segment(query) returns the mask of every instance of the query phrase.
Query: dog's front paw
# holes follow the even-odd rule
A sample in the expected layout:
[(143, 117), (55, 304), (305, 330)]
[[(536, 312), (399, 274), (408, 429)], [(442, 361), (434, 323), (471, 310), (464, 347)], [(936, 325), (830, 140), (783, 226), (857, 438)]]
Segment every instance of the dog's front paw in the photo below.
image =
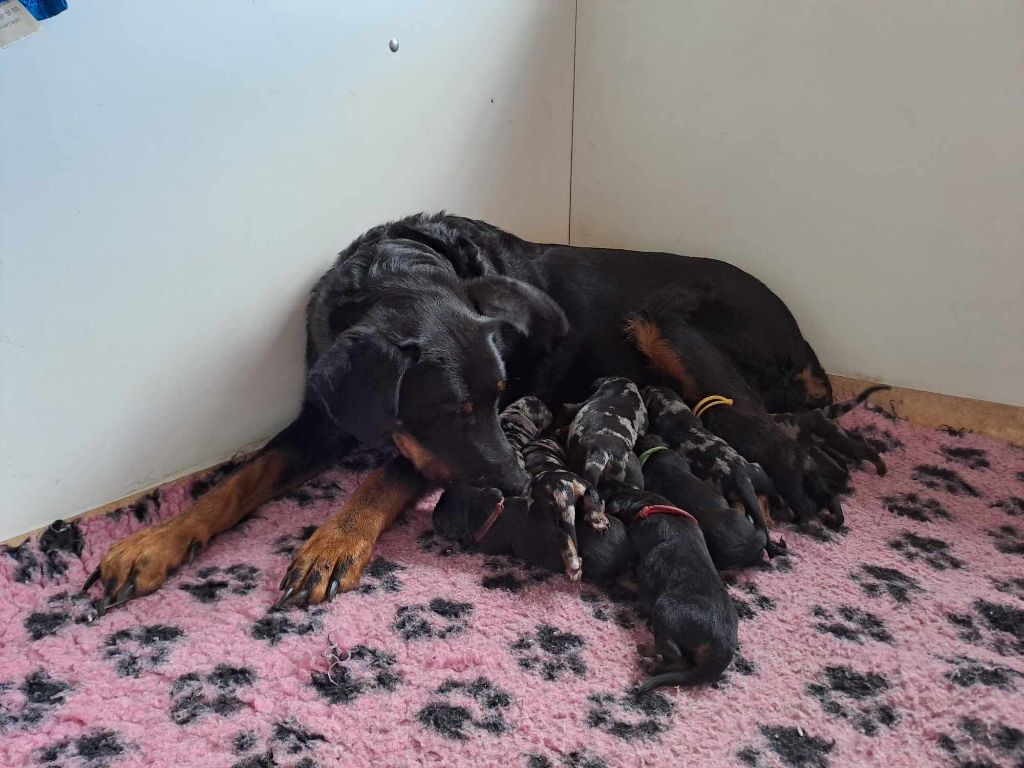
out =
[(314, 604), (333, 599), (337, 593), (351, 591), (359, 585), (362, 573), (370, 558), (374, 539), (362, 536), (356, 531), (347, 531), (334, 520), (320, 527), (299, 549), (280, 585), (283, 592), (277, 604), (282, 605), (291, 600), (301, 604)]
[(134, 597), (142, 596), (155, 591), (163, 584), (171, 572), (188, 558), (192, 559), (204, 543), (193, 537), (188, 528), (177, 521), (167, 523), (140, 531), (114, 544), (103, 557), (98, 568), (91, 574), (83, 587), (83, 592), (88, 591), (97, 581), (104, 587), (104, 596), (97, 607), (101, 613)]

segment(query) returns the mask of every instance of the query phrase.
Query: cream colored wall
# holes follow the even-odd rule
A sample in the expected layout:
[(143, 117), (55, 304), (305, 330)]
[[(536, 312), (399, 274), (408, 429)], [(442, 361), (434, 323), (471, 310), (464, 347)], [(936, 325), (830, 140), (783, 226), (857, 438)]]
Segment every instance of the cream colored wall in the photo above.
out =
[[(424, 209), (444, 208), (490, 220), (530, 238), (565, 241), (567, 231), (574, 3), (543, 0), (452, 0), (379, 4), (336, 0), (308, 0), (302, 3), (108, 0), (74, 4), (36, 35), (0, 53), (0, 504), (0, 540), (142, 489), (190, 468), (206, 466), (283, 427), (298, 409), (302, 371), (302, 311), (308, 289), (352, 237), (384, 220)], [(400, 40), (398, 54), (387, 50), (392, 36)]]
[(914, 388), (1024, 405), (1024, 4), (1007, 0), (921, 0), (845, 2), (838, 0), (643, 0), (585, 0), (578, 8), (571, 227), (572, 243), (658, 249), (731, 260), (764, 280), (789, 304), (829, 370)]

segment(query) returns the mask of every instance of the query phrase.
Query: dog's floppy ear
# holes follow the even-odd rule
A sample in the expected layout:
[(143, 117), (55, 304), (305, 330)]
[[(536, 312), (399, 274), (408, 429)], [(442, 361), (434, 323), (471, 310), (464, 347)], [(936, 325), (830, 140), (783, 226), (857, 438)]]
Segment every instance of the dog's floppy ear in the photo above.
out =
[(471, 279), (464, 284), (468, 299), (479, 314), (510, 326), (527, 339), (548, 346), (568, 333), (569, 323), (561, 307), (545, 292), (525, 282), (512, 278), (494, 275)]
[(307, 374), (306, 400), (321, 409), (340, 433), (350, 434), (367, 447), (379, 446), (389, 436), (397, 418), (398, 395), (403, 377), (418, 357), (418, 348), (413, 344), (399, 346), (387, 340), (373, 327), (357, 326), (338, 337), (332, 346), (317, 359)]

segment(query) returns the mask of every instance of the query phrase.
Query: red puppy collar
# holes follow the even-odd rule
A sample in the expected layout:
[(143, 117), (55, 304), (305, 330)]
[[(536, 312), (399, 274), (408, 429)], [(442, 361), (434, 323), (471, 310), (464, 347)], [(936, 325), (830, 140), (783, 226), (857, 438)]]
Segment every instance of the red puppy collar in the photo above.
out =
[(493, 512), (488, 517), (474, 536), (475, 543), (479, 544), (481, 540), (485, 537), (498, 519), (504, 511), (505, 500), (503, 497), (497, 504)]
[(667, 505), (656, 504), (646, 506), (638, 512), (633, 520), (639, 521), (656, 514), (664, 514), (686, 518), (696, 523), (698, 522), (691, 514), (679, 508)]

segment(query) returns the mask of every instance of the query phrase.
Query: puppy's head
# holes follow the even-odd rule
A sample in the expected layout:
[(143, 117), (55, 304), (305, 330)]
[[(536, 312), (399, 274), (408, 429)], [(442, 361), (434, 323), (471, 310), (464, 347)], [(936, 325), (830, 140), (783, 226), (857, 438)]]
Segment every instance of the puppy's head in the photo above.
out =
[(456, 483), (447, 488), (439, 500), (433, 513), (433, 528), (439, 535), (468, 545), (472, 544), (474, 537), (503, 498), (502, 494), (495, 488), (476, 488), (460, 483)]
[(568, 331), (564, 314), (551, 298), (534, 287), (508, 278), (491, 277), (473, 280), (455, 290), (438, 290), (428, 295), (417, 292), (402, 306), (380, 306), (363, 317), (359, 324), (345, 331), (314, 361), (307, 376), (307, 402), (318, 408), (338, 433), (351, 435), (364, 445), (376, 446), (392, 438), (399, 451), (433, 482), (446, 483), (459, 480), (478, 486), (493, 486), (510, 495), (522, 491), (529, 479), (499, 426), (498, 408), (509, 382), (504, 359), (517, 344), (550, 345)]

